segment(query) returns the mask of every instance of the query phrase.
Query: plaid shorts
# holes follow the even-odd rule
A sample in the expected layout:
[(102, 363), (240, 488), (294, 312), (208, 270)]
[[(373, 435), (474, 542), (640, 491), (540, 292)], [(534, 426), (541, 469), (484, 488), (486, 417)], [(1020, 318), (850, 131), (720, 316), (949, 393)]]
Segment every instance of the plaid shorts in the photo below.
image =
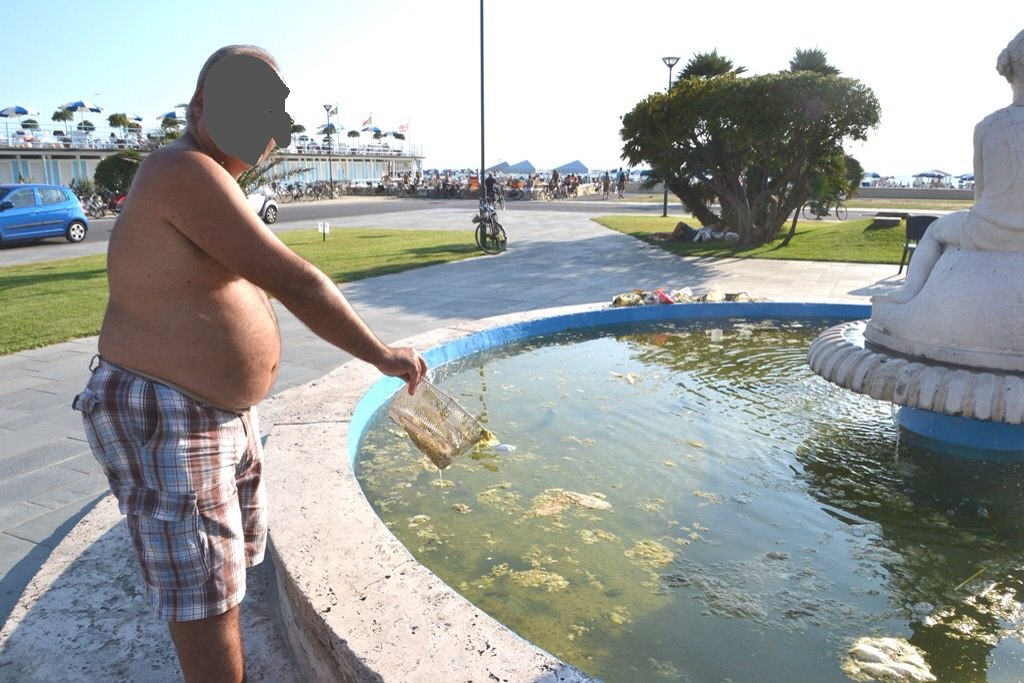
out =
[(245, 592), (245, 569), (263, 560), (267, 533), (265, 491), (262, 481), (262, 450), (255, 408), (236, 413), (208, 406), (167, 386), (100, 359), (85, 390), (75, 397), (73, 407), (82, 413), (84, 426), (92, 451), (103, 468), (130, 531), (132, 542), (147, 588), (148, 599), (161, 620), (188, 621), (220, 615), (241, 602)]

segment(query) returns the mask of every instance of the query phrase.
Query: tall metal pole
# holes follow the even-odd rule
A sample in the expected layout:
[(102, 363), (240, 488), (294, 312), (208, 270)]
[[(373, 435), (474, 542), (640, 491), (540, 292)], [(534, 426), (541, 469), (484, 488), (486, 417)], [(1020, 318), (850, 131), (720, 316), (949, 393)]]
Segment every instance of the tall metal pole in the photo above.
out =
[[(678, 63), (679, 57), (663, 57), (663, 62), (669, 67), (669, 76), (667, 92), (671, 89), (672, 79), (672, 68)], [(666, 172), (666, 176), (663, 180), (664, 187), (663, 210), (663, 217), (667, 217), (668, 187), (667, 188), (668, 178)]]
[(481, 156), (478, 177), (480, 196), (482, 200), (486, 198), (483, 175), (485, 166), (485, 121), (484, 90), (484, 0), (480, 0), (480, 121), (481, 131), (480, 152)]
[(331, 157), (333, 144), (332, 144), (330, 116), (332, 105), (330, 104), (324, 104), (323, 106), (327, 115), (327, 124), (325, 130), (327, 137), (328, 145), (328, 151), (329, 188), (333, 194), (333, 182), (332, 161)]

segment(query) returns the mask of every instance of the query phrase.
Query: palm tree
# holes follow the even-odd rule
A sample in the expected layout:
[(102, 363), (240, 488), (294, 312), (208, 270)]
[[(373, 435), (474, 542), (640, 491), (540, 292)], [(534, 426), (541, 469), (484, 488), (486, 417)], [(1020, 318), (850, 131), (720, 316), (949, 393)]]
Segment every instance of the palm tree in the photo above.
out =
[(300, 134), (306, 131), (306, 127), (300, 124), (293, 123), (290, 130), (291, 134), (294, 135)]
[(789, 64), (789, 69), (791, 72), (802, 71), (813, 71), (828, 76), (836, 76), (840, 74), (840, 70), (833, 66), (828, 62), (826, 53), (818, 48), (803, 50), (798, 48), (795, 53)]
[(118, 113), (112, 114), (108, 117), (108, 123), (111, 128), (120, 128), (122, 132), (122, 137), (126, 136), (126, 130), (131, 122), (124, 113)]
[(52, 121), (57, 122), (64, 122), (65, 133), (68, 132), (67, 122), (72, 121), (75, 113), (63, 109), (59, 109), (54, 112), (51, 118)]
[(34, 119), (26, 119), (21, 122), (21, 127), (25, 130), (38, 130), (39, 126), (38, 122)]
[(677, 80), (682, 80), (693, 77), (709, 78), (730, 73), (737, 75), (746, 71), (745, 67), (735, 67), (732, 60), (717, 53), (717, 48), (709, 52), (694, 54), (677, 76)]
[(88, 133), (95, 131), (95, 125), (91, 121), (87, 120), (82, 120), (77, 126), (77, 130)]
[(249, 194), (264, 186), (280, 183), (292, 177), (310, 172), (311, 168), (294, 168), (288, 171), (281, 172), (278, 168), (284, 161), (280, 148), (275, 147), (267, 158), (262, 162), (240, 174), (237, 181), (244, 193)]

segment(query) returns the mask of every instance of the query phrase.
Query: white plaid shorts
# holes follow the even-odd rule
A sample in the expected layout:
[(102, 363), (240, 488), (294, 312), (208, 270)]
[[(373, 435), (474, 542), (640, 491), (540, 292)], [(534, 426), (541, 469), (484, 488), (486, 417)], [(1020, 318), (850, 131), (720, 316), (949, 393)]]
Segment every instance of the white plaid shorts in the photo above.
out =
[(265, 491), (262, 481), (262, 450), (255, 408), (237, 414), (206, 405), (167, 386), (100, 359), (84, 391), (77, 395), (72, 406), (80, 412), (92, 451), (103, 468), (130, 531), (132, 542), (147, 588), (148, 599), (160, 620), (189, 621), (220, 615), (241, 602), (245, 592), (245, 569), (262, 561), (266, 545), (267, 527)]

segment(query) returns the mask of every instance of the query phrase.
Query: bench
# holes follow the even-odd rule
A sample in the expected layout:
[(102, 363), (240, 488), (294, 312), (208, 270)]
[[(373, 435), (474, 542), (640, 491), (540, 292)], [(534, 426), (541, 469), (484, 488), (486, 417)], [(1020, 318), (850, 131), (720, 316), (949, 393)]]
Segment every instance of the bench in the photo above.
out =
[(909, 212), (893, 211), (879, 211), (874, 216), (874, 225), (879, 226), (893, 227), (899, 224), (901, 220), (905, 220), (910, 216)]

